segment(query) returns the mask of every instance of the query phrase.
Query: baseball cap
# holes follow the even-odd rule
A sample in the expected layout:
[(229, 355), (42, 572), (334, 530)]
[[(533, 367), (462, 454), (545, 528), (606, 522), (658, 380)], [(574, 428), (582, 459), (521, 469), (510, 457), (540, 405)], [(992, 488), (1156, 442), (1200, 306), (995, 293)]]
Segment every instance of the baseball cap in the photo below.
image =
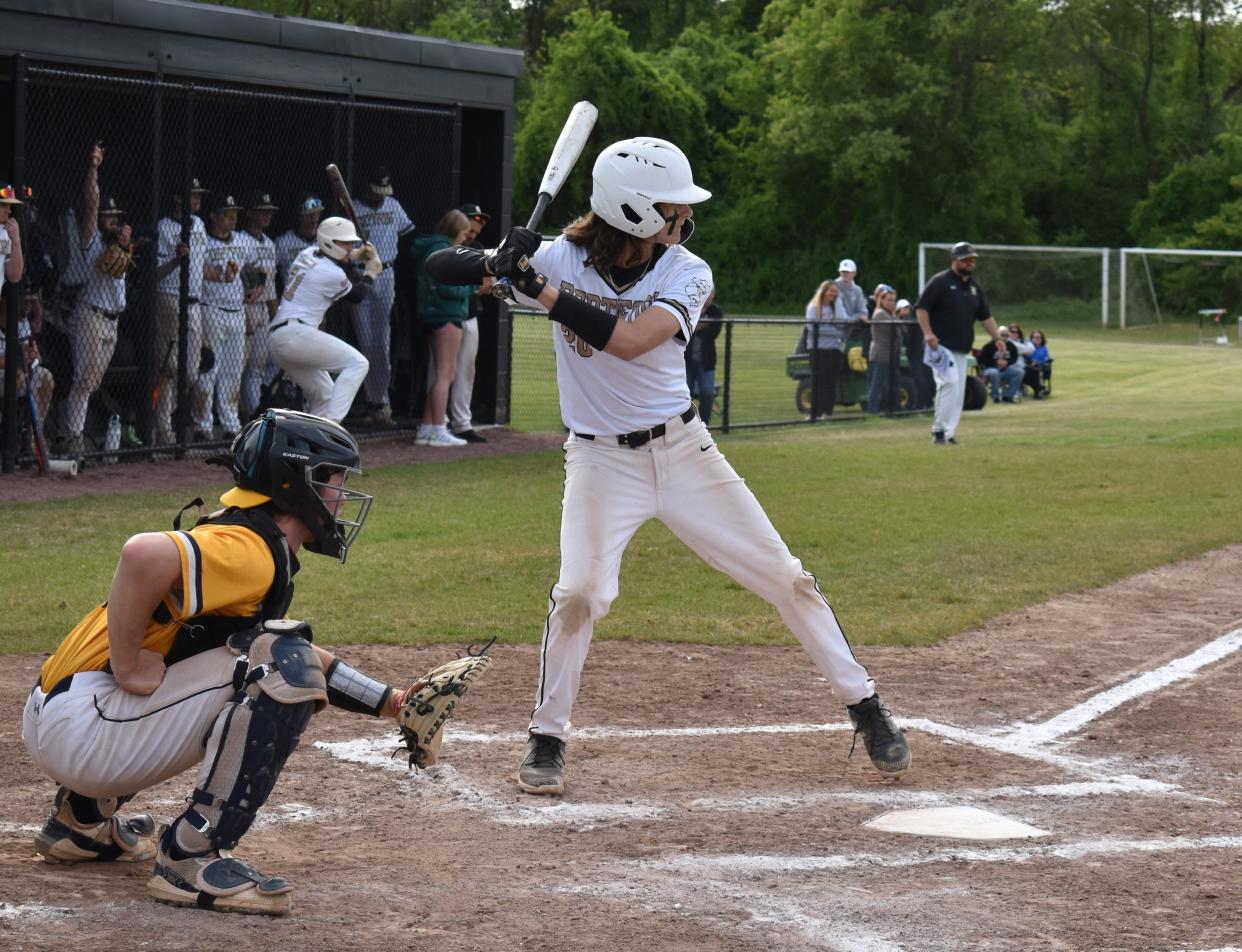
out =
[(241, 206), (234, 198), (231, 194), (222, 192), (214, 194), (208, 204), (209, 212), (214, 213), (240, 210)]
[(490, 221), (491, 216), (484, 212), (478, 204), (472, 203), (460, 205), (459, 210), (469, 218), (481, 223), (485, 224)]
[(847, 271), (857, 273), (858, 269), (856, 263), (851, 259), (842, 259), (838, 266), (838, 272)]
[(911, 307), (911, 303), (908, 299), (902, 298), (897, 301), (895, 306), (897, 310), (907, 307)]
[(12, 185), (4, 182), (0, 182), (0, 203), (4, 204), (13, 205), (24, 204), (17, 197), (16, 192)]
[(119, 206), (114, 196), (105, 196), (100, 199), (97, 215), (110, 215), (121, 216), (125, 215), (125, 211)]
[(950, 254), (954, 260), (961, 258), (972, 257), (978, 257), (977, 253), (973, 245), (965, 241), (955, 243)]
[(374, 192), (380, 195), (391, 196), (393, 193), (390, 171), (385, 167), (379, 166), (372, 171), (367, 177), (367, 183)]
[(192, 177), (190, 180), (190, 193), (206, 194), (209, 191), (201, 182), (198, 178)]
[(322, 200), (315, 196), (311, 195), (304, 198), (304, 200), (298, 205), (298, 214), (309, 214), (317, 211), (322, 212), (324, 209), (324, 204)]
[(278, 210), (279, 206), (274, 203), (270, 193), (263, 191), (258, 191), (251, 193), (246, 206), (249, 210), (269, 210), (273, 211)]

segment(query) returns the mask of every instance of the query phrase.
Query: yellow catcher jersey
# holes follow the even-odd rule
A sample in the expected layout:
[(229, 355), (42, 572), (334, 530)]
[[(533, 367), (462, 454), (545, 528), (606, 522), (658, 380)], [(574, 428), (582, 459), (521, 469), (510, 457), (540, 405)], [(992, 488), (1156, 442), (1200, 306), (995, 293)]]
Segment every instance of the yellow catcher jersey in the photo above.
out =
[[(206, 523), (186, 531), (166, 532), (179, 547), (181, 562), (181, 582), (162, 601), (171, 619), (166, 624), (150, 620), (142, 647), (166, 655), (183, 620), (202, 615), (247, 616), (255, 614), (273, 583), (275, 568), (270, 548), (258, 534), (243, 526)], [(45, 692), (66, 676), (82, 671), (103, 670), (109, 659), (106, 602), (83, 618), (43, 666), (40, 679)]]

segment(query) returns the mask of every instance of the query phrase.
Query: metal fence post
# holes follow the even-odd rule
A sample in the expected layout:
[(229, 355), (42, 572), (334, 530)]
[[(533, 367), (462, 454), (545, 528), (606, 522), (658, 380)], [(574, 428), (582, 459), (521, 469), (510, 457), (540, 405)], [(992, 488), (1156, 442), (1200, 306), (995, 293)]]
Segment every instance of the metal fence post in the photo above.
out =
[[(14, 57), (14, 109), (12, 155), (13, 186), (17, 194), (23, 194), (25, 182), (27, 110), (28, 100), (26, 56), (19, 54)], [(3, 395), (4, 416), (2, 457), (0, 468), (5, 474), (14, 472), (18, 455), (20, 434), (17, 407), (17, 374), (11, 370), (5, 376)], [(18, 331), (22, 304), (19, 284), (8, 290), (7, 301), (8, 312), (5, 333), (5, 346), (10, 368), (21, 365), (24, 351), (19, 343)], [(21, 229), (20, 233), (23, 239), (29, 238), (24, 205), (9, 206)], [(0, 273), (0, 307), (4, 304), (5, 277)], [(32, 387), (34, 382), (27, 380), (27, 386)]]
[(722, 432), (728, 433), (730, 428), (730, 401), (732, 377), (731, 373), (732, 355), (732, 342), (733, 322), (730, 318), (725, 324), (725, 377), (722, 397), (721, 428)]

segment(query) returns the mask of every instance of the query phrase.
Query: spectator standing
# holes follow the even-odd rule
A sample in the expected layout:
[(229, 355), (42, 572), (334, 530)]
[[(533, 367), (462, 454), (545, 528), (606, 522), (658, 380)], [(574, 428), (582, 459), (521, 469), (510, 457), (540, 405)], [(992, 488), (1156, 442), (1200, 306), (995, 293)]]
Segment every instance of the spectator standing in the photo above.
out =
[(910, 410), (924, 410), (931, 407), (934, 383), (931, 369), (923, 362), (924, 340), (920, 327), (914, 319), (911, 302), (903, 298), (896, 302), (896, 318), (903, 323), (902, 332), (906, 349), (909, 372), (913, 390)]
[[(320, 223), (315, 247), (302, 250), (289, 269), (288, 280), (269, 332), (269, 350), (275, 362), (306, 395), (309, 412), (339, 423), (348, 412), (367, 372), (367, 359), (343, 340), (319, 329), (327, 309), (336, 301), (345, 300), (353, 303), (364, 299), (383, 266), (373, 246), (358, 247), (360, 240), (351, 222), (334, 216)], [(359, 276), (353, 262), (361, 262), (362, 272)]]
[(254, 263), (252, 244), (235, 234), (240, 205), (229, 193), (219, 193), (210, 202), (204, 266), (203, 302), (203, 338), (213, 357), (208, 367), (201, 365), (196, 393), (196, 419), (201, 438), (212, 439), (213, 399), (224, 439), (232, 439), (240, 430), (239, 405), (240, 384), (245, 358), (246, 328), (244, 308), (245, 290), (239, 276), (241, 268)]
[(841, 259), (838, 267), (839, 275), (835, 282), (840, 292), (835, 305), (838, 318), (844, 321), (866, 321), (870, 312), (865, 293), (856, 283), (857, 265), (852, 259)]
[(266, 234), (277, 206), (268, 192), (260, 191), (252, 194), (247, 203), (245, 230), (237, 236), (249, 246), (251, 267), (242, 271), (245, 305), (245, 353), (240, 392), (240, 403), (247, 418), (258, 409), (269, 357), (268, 332), (278, 304), (276, 289), (276, 250), (274, 241)]
[(933, 443), (957, 445), (956, 434), (964, 404), (968, 355), (973, 346), (975, 321), (981, 322), (994, 340), (998, 336), (997, 325), (991, 314), (983, 289), (973, 278), (978, 255), (969, 242), (959, 242), (951, 249), (951, 267), (934, 275), (922, 290), (914, 309), (927, 347), (933, 349), (943, 346), (949, 351), (951, 362), (945, 372), (933, 374), (936, 385), (935, 407), (932, 429)]
[(985, 378), (988, 382), (994, 402), (1014, 403), (1019, 401), (1023, 374), (1017, 347), (1009, 338), (1009, 329), (1003, 325), (998, 328), (998, 338), (980, 349), (979, 360)]
[(70, 321), (74, 374), (66, 409), (66, 452), (76, 456), (84, 452), (84, 431), (90, 397), (100, 385), (116, 348), (118, 319), (126, 307), (126, 270), (106, 269), (110, 245), (127, 253), (132, 252), (132, 235), (130, 225), (120, 223), (124, 213), (113, 197), (100, 197), (98, 174), (104, 158), (104, 148), (97, 142), (91, 151), (83, 192), (78, 236), (85, 260), (90, 266)]
[(156, 350), (160, 369), (157, 381), (155, 446), (177, 443), (172, 416), (179, 401), (176, 390), (180, 327), (181, 263), (188, 259), (186, 290), (187, 311), (186, 328), (186, 386), (190, 393), (196, 388), (202, 343), (201, 305), (204, 263), (207, 239), (205, 226), (198, 216), (205, 190), (198, 179), (192, 179), (190, 191), (190, 227), (188, 243), (182, 243), (183, 221), (181, 192), (174, 192), (168, 199), (169, 213), (157, 223), (156, 256)]
[[(448, 406), (449, 428), (453, 435), (470, 443), (483, 443), (487, 440), (474, 430), (472, 420), (472, 403), (479, 339), (478, 319), (482, 314), (482, 299), (490, 295), (493, 279), (485, 277), (481, 285), (476, 288), (469, 302), (469, 315), (462, 325), (462, 340), (459, 348), (456, 369), (450, 390)], [(478, 204), (468, 203), (459, 208), (469, 222), (469, 230), (464, 246), (482, 251), (483, 246), (479, 240), (479, 234), (491, 219)]]
[(352, 321), (358, 348), (368, 360), (370, 366), (365, 383), (365, 398), (369, 407), (368, 422), (380, 425), (391, 424), (392, 418), (389, 391), (391, 379), (390, 349), (391, 339), (391, 315), (395, 294), (393, 265), (397, 256), (399, 239), (414, 232), (415, 226), (399, 203), (393, 197), (393, 188), (389, 171), (381, 166), (367, 177), (356, 207), (358, 225), (379, 254), (384, 269), (376, 280), (371, 294), (352, 308)]
[(697, 398), (699, 414), (705, 425), (710, 425), (716, 387), (715, 374), (717, 355), (715, 342), (723, 327), (724, 316), (721, 308), (715, 302), (716, 293), (714, 287), (686, 349), (687, 380), (692, 397)]
[(463, 446), (468, 442), (451, 434), (445, 423), (448, 394), (457, 365), (457, 358), (462, 336), (461, 326), (468, 316), (470, 300), (474, 292), (474, 285), (452, 285), (438, 282), (426, 271), (426, 259), (432, 253), (446, 247), (463, 245), (469, 233), (469, 220), (459, 209), (451, 209), (438, 220), (434, 233), (416, 237), (412, 251), (419, 261), (419, 279), (417, 295), (417, 312), (430, 340), (432, 367), (422, 418), (415, 440), (416, 444), (439, 447)]
[(280, 282), (279, 289), (283, 292), (288, 286), (287, 281), (288, 273), (293, 262), (303, 250), (316, 246), (318, 229), (324, 208), (322, 200), (315, 196), (307, 195), (298, 206), (295, 226), (282, 234), (275, 241), (278, 275)]
[(892, 404), (895, 388), (893, 373), (900, 360), (900, 339), (896, 313), (896, 291), (888, 284), (880, 284), (874, 292), (875, 308), (870, 320), (871, 336), (868, 358), (868, 412), (875, 413), (896, 409)]
[(844, 377), (846, 363), (845, 346), (849, 325), (855, 320), (842, 317), (838, 307), (841, 291), (836, 281), (829, 280), (822, 283), (807, 305), (805, 337), (810, 355), (813, 378), (813, 405), (811, 409), (812, 418), (832, 415), (840, 380)]
[(0, 181), (0, 276), (0, 288), (4, 282), (20, 283), (24, 272), (24, 261), (20, 230), (13, 213), (14, 207), (23, 204), (17, 197), (13, 186)]

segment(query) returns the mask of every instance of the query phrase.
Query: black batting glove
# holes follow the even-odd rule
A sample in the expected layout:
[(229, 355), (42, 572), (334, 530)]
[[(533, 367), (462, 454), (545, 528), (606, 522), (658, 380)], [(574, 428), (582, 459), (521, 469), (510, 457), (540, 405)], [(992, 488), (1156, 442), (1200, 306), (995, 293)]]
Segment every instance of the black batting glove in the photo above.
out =
[(516, 283), (516, 272), (519, 259), (531, 257), (540, 247), (543, 240), (538, 233), (526, 228), (518, 226), (511, 229), (499, 247), (487, 257), (487, 270), (497, 277), (508, 277)]

